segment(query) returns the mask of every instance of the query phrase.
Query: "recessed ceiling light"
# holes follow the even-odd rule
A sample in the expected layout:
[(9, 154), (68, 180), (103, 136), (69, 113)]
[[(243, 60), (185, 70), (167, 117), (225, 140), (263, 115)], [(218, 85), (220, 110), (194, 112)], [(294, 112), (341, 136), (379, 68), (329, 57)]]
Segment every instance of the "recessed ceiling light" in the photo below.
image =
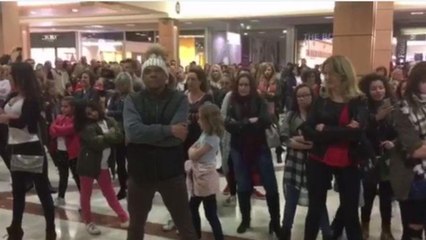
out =
[(244, 36), (247, 36), (249, 34), (246, 32), (245, 31)]
[(73, 7), (72, 12), (76, 13), (80, 11), (79, 10), (75, 8), (74, 9)]
[(285, 34), (287, 33), (287, 30), (283, 30), (282, 33)]
[(126, 24), (126, 26), (130, 27), (134, 27), (136, 25), (134, 24)]
[(37, 14), (37, 12), (35, 11), (30, 11), (30, 14), (33, 15)]
[(260, 21), (256, 19), (252, 19), (251, 21), (250, 19), (250, 22), (255, 23), (261, 22)]
[(250, 30), (251, 28), (250, 24), (249, 26), (248, 24), (246, 27), (247, 30)]
[(244, 23), (240, 23), (240, 25), (243, 29), (245, 25)]
[(102, 28), (105, 26), (99, 25), (92, 25), (88, 27), (97, 28)]
[(335, 17), (331, 16), (327, 16), (323, 18), (327, 19), (333, 19)]
[(259, 34), (266, 34), (264, 33), (266, 32), (263, 31), (259, 32)]
[(190, 25), (193, 23), (191, 21), (187, 21), (186, 23), (185, 21), (185, 24)]
[(411, 12), (411, 15), (422, 15), (425, 13), (423, 12)]

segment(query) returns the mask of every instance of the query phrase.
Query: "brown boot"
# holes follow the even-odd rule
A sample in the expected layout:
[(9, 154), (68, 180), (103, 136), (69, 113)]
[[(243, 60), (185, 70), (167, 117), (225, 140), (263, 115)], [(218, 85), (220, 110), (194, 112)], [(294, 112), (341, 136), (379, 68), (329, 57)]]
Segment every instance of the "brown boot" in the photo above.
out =
[(362, 222), (362, 238), (363, 240), (367, 240), (369, 237), (369, 222)]
[(394, 236), (392, 234), (390, 225), (382, 225), (382, 230), (380, 238), (380, 240), (395, 240)]

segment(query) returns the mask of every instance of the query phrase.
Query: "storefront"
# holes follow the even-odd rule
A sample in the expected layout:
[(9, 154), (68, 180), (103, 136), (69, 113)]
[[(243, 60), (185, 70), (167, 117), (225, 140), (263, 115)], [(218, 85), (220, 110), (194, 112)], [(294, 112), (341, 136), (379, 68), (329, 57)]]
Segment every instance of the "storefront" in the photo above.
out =
[(124, 57), (124, 32), (105, 32), (101, 33), (81, 33), (81, 54), (86, 57), (89, 62), (93, 59), (100, 61), (113, 62), (120, 62)]
[(402, 66), (407, 63), (411, 63), (423, 61), (426, 61), (426, 27), (408, 27), (404, 28), (398, 29), (394, 32), (398, 32), (394, 42), (396, 42), (393, 56), (394, 64)]
[(319, 65), (323, 63), (328, 57), (332, 56), (333, 46), (332, 36), (333, 30), (333, 24), (318, 24), (316, 25), (300, 25), (296, 26), (297, 37), (296, 46), (296, 62), (300, 62), (301, 59), (306, 59), (308, 66), (313, 68), (315, 65)]
[(73, 62), (77, 61), (76, 32), (51, 32), (47, 33), (30, 33), (31, 50), (30, 55), (34, 59), (36, 63), (44, 63), (49, 60), (54, 66), (55, 59), (59, 58)]
[(156, 37), (157, 35), (155, 31), (138, 31), (136, 32), (126, 32), (125, 35), (125, 40), (124, 44), (125, 54), (126, 58), (131, 59), (135, 59), (141, 62), (142, 62), (144, 57), (144, 53), (156, 42)]
[(182, 66), (188, 66), (193, 60), (199, 65), (203, 66), (206, 62), (205, 55), (205, 34), (204, 30), (197, 30), (193, 31), (180, 31), (179, 40), (179, 61)]

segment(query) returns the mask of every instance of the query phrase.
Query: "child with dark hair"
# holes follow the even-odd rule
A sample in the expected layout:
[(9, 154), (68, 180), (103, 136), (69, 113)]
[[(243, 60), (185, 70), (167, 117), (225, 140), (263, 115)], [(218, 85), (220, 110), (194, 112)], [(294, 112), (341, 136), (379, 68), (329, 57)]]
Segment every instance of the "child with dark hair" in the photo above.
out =
[(74, 128), (74, 111), (75, 105), (73, 97), (68, 96), (62, 99), (61, 104), (61, 114), (56, 117), (56, 118), (50, 126), (49, 130), (50, 136), (56, 141), (52, 141), (55, 143), (54, 154), (59, 172), (59, 183), (58, 196), (55, 202), (55, 206), (57, 207), (65, 204), (65, 194), (68, 184), (69, 169), (70, 169), (77, 186), (80, 190), (80, 181), (76, 171), (77, 159), (80, 149), (80, 143), (79, 138)]
[(129, 217), (120, 204), (115, 194), (113, 187), (109, 170), (109, 164), (113, 162), (114, 154), (111, 154), (113, 145), (120, 143), (123, 138), (123, 134), (115, 120), (106, 117), (103, 108), (99, 102), (90, 101), (86, 105), (84, 104), (78, 107), (75, 117), (75, 128), (80, 137), (81, 148), (77, 163), (77, 173), (80, 177), (81, 186), (80, 197), (83, 221), (85, 222), (88, 233), (92, 235), (98, 235), (102, 233), (92, 221), (90, 202), (93, 186), (93, 181), (96, 179), (101, 190), (109, 205), (116, 213), (119, 217), (121, 222), (120, 227), (127, 229)]

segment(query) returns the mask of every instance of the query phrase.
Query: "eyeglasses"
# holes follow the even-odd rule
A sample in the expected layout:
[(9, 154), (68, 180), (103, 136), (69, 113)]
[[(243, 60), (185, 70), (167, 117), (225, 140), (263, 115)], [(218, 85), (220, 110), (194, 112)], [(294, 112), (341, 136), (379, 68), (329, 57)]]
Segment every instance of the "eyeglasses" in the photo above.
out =
[(299, 95), (295, 96), (299, 99), (306, 98), (313, 96), (310, 94), (305, 94), (303, 95)]

